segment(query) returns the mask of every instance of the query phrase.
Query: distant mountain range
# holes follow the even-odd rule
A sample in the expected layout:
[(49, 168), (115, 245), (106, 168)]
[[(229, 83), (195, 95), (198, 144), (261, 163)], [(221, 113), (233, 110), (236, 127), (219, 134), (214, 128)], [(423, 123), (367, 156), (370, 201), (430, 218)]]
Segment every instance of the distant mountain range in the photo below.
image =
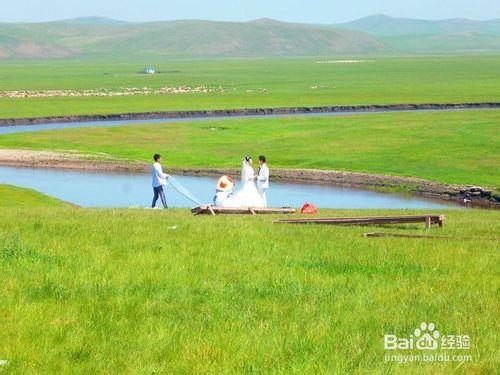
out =
[(142, 54), (185, 57), (252, 56), (302, 56), (369, 53), (377, 53), (387, 49), (386, 44), (363, 32), (330, 27), (288, 23), (265, 19), (248, 22), (176, 21), (141, 23), (124, 23), (107, 19), (93, 17), (45, 23), (23, 24), (0, 24), (0, 57), (7, 58), (63, 57), (77, 55), (135, 55)]
[(480, 21), (457, 19), (430, 21), (396, 18), (380, 15), (375, 15), (348, 23), (332, 25), (316, 25), (280, 22), (268, 18), (249, 22), (219, 22), (194, 20), (136, 23), (121, 21), (100, 17), (89, 17), (42, 23), (0, 23), (0, 59), (45, 58), (59, 58), (77, 56), (104, 56), (149, 55), (180, 57), (248, 57), (281, 56), (322, 56), (376, 54), (422, 53), (500, 52), (500, 20)]
[(382, 42), (390, 46), (393, 51), (409, 53), (431, 53), (440, 52), (444, 53), (476, 52), (486, 51), (491, 52), (500, 52), (500, 19), (481, 21), (476, 21), (463, 18), (458, 18), (434, 21), (403, 18), (395, 18), (382, 15), (375, 15), (347, 23), (334, 25), (334, 27), (356, 30), (366, 33), (378, 38)]
[(77, 25), (121, 25), (132, 24), (132, 22), (123, 21), (105, 17), (95, 16), (89, 17), (83, 17), (61, 20), (55, 23), (61, 23)]
[(500, 19), (483, 21), (476, 21), (463, 18), (458, 18), (432, 21), (430, 20), (423, 20), (404, 18), (395, 18), (384, 15), (374, 15), (347, 23), (341, 24), (335, 26), (362, 31), (378, 37), (390, 37), (408, 35), (417, 35), (424, 36), (441, 34), (458, 33), (473, 31), (496, 34), (500, 36)]

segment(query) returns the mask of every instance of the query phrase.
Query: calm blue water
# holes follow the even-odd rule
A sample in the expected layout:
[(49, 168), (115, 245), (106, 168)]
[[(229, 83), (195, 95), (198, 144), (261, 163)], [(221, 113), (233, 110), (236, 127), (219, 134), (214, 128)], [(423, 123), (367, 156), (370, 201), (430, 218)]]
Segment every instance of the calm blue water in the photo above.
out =
[[(237, 115), (227, 116), (205, 117), (181, 118), (138, 120), (106, 120), (82, 122), (67, 122), (61, 123), (29, 125), (7, 126), (0, 126), (0, 135), (18, 133), (60, 129), (94, 127), (107, 127), (146, 124), (181, 122), (202, 121), (208, 121), (213, 120), (247, 118), (251, 119), (270, 118), (303, 117), (340, 116), (352, 115), (353, 116), (373, 113), (416, 112), (445, 112), (456, 111), (459, 109), (442, 109), (440, 110), (407, 110), (403, 111), (389, 110), (385, 111), (379, 110), (364, 112), (334, 112), (316, 113), (294, 114), (258, 115)], [(473, 111), (478, 109), (460, 109), (460, 111)]]
[[(145, 174), (111, 173), (7, 167), (0, 166), (0, 184), (7, 184), (34, 189), (54, 197), (86, 207), (146, 207), (150, 205), (152, 194), (149, 175)], [(406, 208), (411, 209), (460, 208), (452, 203), (438, 202), (423, 198), (364, 190), (320, 185), (310, 185), (287, 183), (272, 183), (267, 195), (269, 206), (276, 207), (288, 206), (299, 207), (305, 202), (311, 202), (322, 208), (378, 208), (397, 209)], [(189, 191), (203, 203), (211, 203), (215, 189), (216, 178), (205, 177), (175, 176)], [(166, 190), (168, 204), (172, 207), (192, 207), (196, 205), (180, 194), (169, 185)]]

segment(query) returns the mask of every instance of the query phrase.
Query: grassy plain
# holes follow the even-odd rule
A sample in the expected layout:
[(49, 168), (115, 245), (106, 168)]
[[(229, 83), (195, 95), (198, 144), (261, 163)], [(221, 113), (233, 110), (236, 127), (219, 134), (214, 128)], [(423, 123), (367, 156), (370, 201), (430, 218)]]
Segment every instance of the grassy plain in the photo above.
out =
[[(375, 227), (273, 226), (273, 217), (193, 217), (185, 210), (98, 210), (75, 208), (30, 191), (0, 185), (0, 321), (0, 360), (8, 360), (7, 372), (50, 372), (133, 373), (142, 372), (211, 373), (231, 372), (336, 373), (344, 372), (493, 373), (498, 366), (498, 288), (500, 212), (448, 210), (445, 228), (429, 232), (452, 237), (443, 239), (362, 238), (362, 232), (390, 230)], [(237, 167), (243, 154), (267, 153), (272, 167), (334, 169), (413, 176), (445, 182), (500, 186), (497, 130), (500, 114), (496, 111), (465, 111), (449, 113), (409, 113), (330, 117), (209, 121), (52, 131), (0, 136), (0, 147), (76, 151), (96, 155), (103, 153), (119, 159), (148, 161), (154, 151), (164, 153), (167, 167)], [(109, 88), (197, 84), (231, 86), (237, 90), (218, 94), (106, 98), (0, 99), (0, 117), (17, 117), (161, 110), (376, 103), (498, 101), (500, 97), (499, 57), (385, 58), (362, 64), (317, 64), (314, 59), (258, 60), (251, 64), (233, 60), (98, 63), (94, 61), (0, 63), (0, 90)], [(442, 334), (463, 334), (472, 337), (472, 350), (448, 353), (473, 355), (471, 362), (384, 364), (383, 334), (390, 333), (407, 338), (422, 321), (434, 322)], [(381, 214), (388, 211), (321, 211), (330, 216)], [(135, 73), (146, 65), (154, 65), (165, 74), (147, 77)], [(423, 234), (422, 226), (392, 227), (390, 232)], [(390, 211), (405, 214), (417, 211)]]
[(121, 159), (150, 161), (152, 153), (159, 152), (164, 155), (163, 163), (167, 166), (182, 167), (227, 167), (238, 168), (244, 155), (249, 154), (255, 157), (262, 153), (266, 155), (272, 168), (308, 168), (353, 171), (418, 177), (447, 183), (476, 184), (500, 188), (500, 177), (497, 171), (500, 163), (498, 129), (500, 121), (500, 110), (433, 113), (408, 113), (282, 118), (213, 120), (114, 127), (56, 130), (32, 133), (22, 133), (0, 136), (1, 148), (71, 151)]
[(17, 207), (21, 206), (32, 207), (62, 207), (66, 205), (65, 203), (57, 199), (49, 197), (36, 191), (16, 187), (7, 185), (0, 185), (0, 207), (4, 208), (7, 207)]
[[(226, 89), (225, 93), (161, 95), (104, 98), (100, 97), (68, 97), (25, 99), (0, 98), (0, 118), (32, 117), (86, 114), (99, 114), (169, 110), (218, 109), (261, 107), (308, 106), (347, 104), (358, 104), (471, 102), (500, 101), (500, 56), (453, 56), (449, 57), (366, 58), (369, 62), (354, 64), (345, 63), (327, 64), (318, 64), (319, 61), (335, 60), (335, 58), (228, 60), (158, 60), (130, 59), (125, 62), (118, 60), (103, 62), (90, 59), (20, 62), (0, 62), (0, 91), (21, 90), (75, 90), (104, 88), (117, 91), (124, 87), (146, 87), (159, 88), (163, 86), (197, 85), (222, 86)], [(153, 65), (161, 74), (151, 75), (139, 74), (143, 67)]]
[[(328, 373), (395, 371), (409, 373), (435, 372), (492, 373), (498, 366), (498, 241), (493, 240), (500, 230), (499, 211), (450, 211), (444, 229), (432, 229), (431, 234), (451, 236), (453, 239), (365, 239), (362, 232), (387, 229), (370, 227), (280, 226), (272, 224), (273, 217), (192, 217), (187, 211), (103, 210), (51, 207), (32, 207), (27, 200), (33, 193), (1, 190), (20, 203), (16, 209), (0, 201), (0, 272), (2, 276), (1, 301), (0, 359), (9, 360), (6, 370), (14, 372), (57, 372), (126, 373), (151, 372), (202, 373), (241, 372)], [(383, 335), (388, 332), (407, 338), (422, 321), (434, 322), (441, 334), (470, 334), (472, 349), (464, 351), (452, 350), (445, 353), (473, 355), (471, 362), (419, 363), (401, 364), (384, 362), (385, 354), (409, 354), (404, 352), (389, 353), (383, 349)], [(400, 233), (424, 233), (420, 225), (389, 229)], [(382, 213), (365, 211), (322, 211), (330, 215), (350, 215)]]

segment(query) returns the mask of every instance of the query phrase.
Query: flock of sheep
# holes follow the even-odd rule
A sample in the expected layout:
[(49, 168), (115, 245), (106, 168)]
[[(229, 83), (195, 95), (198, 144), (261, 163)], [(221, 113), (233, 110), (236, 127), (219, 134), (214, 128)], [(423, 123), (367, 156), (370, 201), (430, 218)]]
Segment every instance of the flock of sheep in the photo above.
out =
[(137, 88), (122, 87), (116, 91), (105, 89), (66, 90), (26, 90), (4, 91), (0, 91), (0, 98), (10, 98), (14, 99), (33, 98), (62, 97), (112, 97), (125, 96), (148, 95), (167, 95), (178, 94), (201, 93), (222, 93), (226, 91), (223, 86), (206, 86), (202, 85), (200, 86), (167, 86), (155, 89), (149, 87)]

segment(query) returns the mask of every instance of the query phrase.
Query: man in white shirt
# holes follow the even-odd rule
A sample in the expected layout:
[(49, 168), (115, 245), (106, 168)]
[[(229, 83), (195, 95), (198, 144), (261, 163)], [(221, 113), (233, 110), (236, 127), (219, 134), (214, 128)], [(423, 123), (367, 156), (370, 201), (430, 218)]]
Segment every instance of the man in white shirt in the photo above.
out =
[(151, 207), (155, 208), (157, 200), (160, 197), (164, 208), (168, 208), (163, 187), (167, 184), (167, 180), (170, 175), (163, 173), (162, 167), (160, 163), (161, 161), (161, 155), (155, 153), (154, 158), (154, 163), (152, 167), (152, 185), (154, 192), (154, 196)]
[(270, 173), (268, 168), (266, 164), (266, 157), (262, 154), (259, 158), (259, 165), (260, 165), (258, 173), (256, 176), (257, 187), (266, 207), (267, 207), (267, 201), (266, 192), (269, 187), (269, 179)]

